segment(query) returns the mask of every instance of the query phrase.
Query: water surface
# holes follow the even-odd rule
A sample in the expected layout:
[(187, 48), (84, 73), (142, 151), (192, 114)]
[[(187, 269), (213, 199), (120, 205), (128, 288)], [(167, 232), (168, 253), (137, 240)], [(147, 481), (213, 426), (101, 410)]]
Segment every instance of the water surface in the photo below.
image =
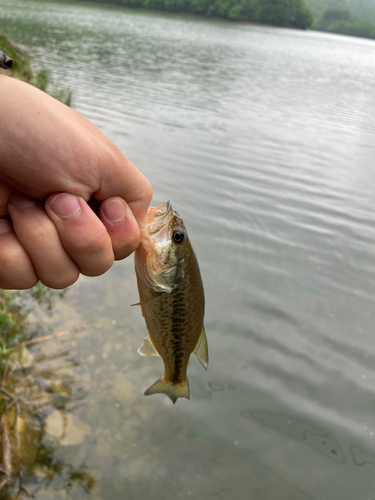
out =
[(58, 83), (74, 90), (74, 107), (107, 134), (152, 182), (155, 204), (170, 199), (184, 219), (201, 265), (207, 297), (206, 329), (209, 337), (210, 367), (206, 374), (195, 358), (188, 367), (192, 399), (173, 405), (163, 395), (145, 399), (142, 392), (162, 374), (161, 360), (141, 358), (136, 351), (147, 331), (139, 310), (128, 306), (138, 300), (132, 259), (117, 264), (102, 278), (81, 280), (68, 291), (55, 316), (55, 329), (84, 322), (87, 332), (63, 341), (78, 361), (72, 373), (87, 390), (85, 403), (69, 412), (71, 435), (78, 432), (82, 440), (62, 439), (56, 454), (78, 466), (84, 465), (97, 482), (90, 490), (77, 483), (67, 494), (68, 480), (60, 475), (37, 494), (38, 498), (111, 500), (148, 498), (157, 500), (180, 499), (375, 500), (375, 341), (374, 337), (375, 203), (375, 122), (374, 113), (375, 43), (371, 40), (92, 5), (20, 0), (0, 0), (0, 28), (32, 51), (36, 67), (50, 67)]

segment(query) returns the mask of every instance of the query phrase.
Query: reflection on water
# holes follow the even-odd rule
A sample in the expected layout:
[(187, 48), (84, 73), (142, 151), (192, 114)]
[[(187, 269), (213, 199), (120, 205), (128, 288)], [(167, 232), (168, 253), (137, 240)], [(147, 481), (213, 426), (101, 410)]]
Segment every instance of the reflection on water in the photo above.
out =
[(350, 452), (354, 462), (356, 465), (361, 466), (368, 464), (371, 465), (375, 465), (375, 453), (373, 449), (362, 449), (357, 446), (353, 445), (350, 448)]
[(241, 417), (252, 420), (268, 428), (276, 430), (315, 449), (329, 459), (337, 463), (345, 463), (345, 457), (340, 445), (336, 439), (326, 431), (305, 420), (272, 412), (259, 410), (242, 410)]
[(15, 404), (2, 407), (2, 424), (1, 428), (2, 446), (1, 458), (2, 462), (0, 498), (15, 499), (23, 495), (39, 497), (39, 491), (59, 485), (59, 489), (69, 492), (75, 484), (88, 493), (95, 485), (95, 481), (87, 470), (84, 463), (68, 461), (59, 458), (58, 450), (61, 445), (81, 444), (87, 433), (87, 426), (71, 413), (82, 405), (86, 392), (81, 386), (74, 375), (75, 362), (72, 358), (65, 342), (61, 345), (56, 341), (50, 346), (47, 341), (31, 352), (25, 346), (17, 356), (17, 365), (11, 373), (11, 386), (7, 385), (12, 392)]
[[(64, 344), (74, 362), (69, 369), (73, 382), (84, 388), (86, 398), (72, 403), (65, 416), (58, 403), (44, 415), (50, 430), (55, 458), (81, 472), (83, 468), (96, 482), (89, 494), (76, 481), (67, 495), (68, 471), (38, 492), (38, 498), (112, 500), (150, 498), (157, 500), (233, 498), (338, 500), (342, 498), (375, 500), (375, 440), (374, 409), (375, 391), (374, 296), (375, 200), (374, 41), (310, 32), (302, 32), (77, 3), (16, 0), (0, 0), (0, 27), (32, 49), (37, 66), (47, 65), (64, 88), (73, 88), (76, 108), (108, 134), (152, 181), (156, 204), (170, 198), (186, 223), (202, 271), (207, 301), (206, 326), (210, 344), (210, 369), (203, 375), (196, 359), (189, 364), (192, 398), (172, 406), (160, 396), (151, 401), (143, 396), (143, 390), (157, 378), (163, 365), (145, 365), (136, 351), (147, 333), (140, 314), (129, 305), (138, 301), (133, 264), (130, 260), (116, 264), (103, 278), (79, 280), (59, 304), (51, 323), (54, 332), (85, 324), (88, 330), (49, 344), (52, 350)], [(79, 444), (73, 435), (76, 431), (83, 438)]]

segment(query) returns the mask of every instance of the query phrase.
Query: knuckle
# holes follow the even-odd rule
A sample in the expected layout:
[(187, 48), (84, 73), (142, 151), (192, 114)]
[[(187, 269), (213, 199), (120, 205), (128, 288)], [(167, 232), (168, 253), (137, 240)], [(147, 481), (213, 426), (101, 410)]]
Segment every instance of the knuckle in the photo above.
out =
[(81, 267), (81, 273), (87, 276), (98, 276), (103, 274), (111, 268), (114, 261), (114, 257), (113, 252), (109, 255), (104, 256), (99, 260), (92, 261), (91, 265), (89, 264), (84, 267)]
[(73, 270), (69, 272), (62, 273), (52, 278), (50, 276), (42, 277), (41, 282), (46, 286), (50, 288), (59, 290), (64, 289), (74, 284), (79, 278), (79, 274), (78, 270)]
[(26, 289), (31, 288), (38, 283), (38, 279), (32, 266), (22, 247), (20, 246), (14, 246), (0, 252), (0, 288), (7, 289)]
[(57, 234), (55, 226), (41, 207), (35, 207), (24, 213), (17, 214), (17, 218), (13, 222), (18, 238), (23, 241), (27, 241), (30, 244), (37, 244), (43, 245), (56, 238), (56, 234)]
[(19, 289), (29, 289), (34, 287), (35, 286), (36, 286), (39, 281), (38, 277), (34, 275), (26, 278), (27, 277), (22, 278), (22, 283), (15, 288)]
[(24, 252), (21, 246), (14, 246), (1, 251), (0, 252), (0, 276), (5, 273), (8, 275), (15, 271), (19, 266), (22, 261), (25, 257)]
[(5, 289), (27, 289), (31, 288), (37, 284), (39, 280), (33, 271), (26, 271), (21, 274), (19, 272), (17, 273), (15, 268), (8, 268), (7, 272), (0, 272), (0, 288)]
[(110, 238), (104, 226), (102, 226), (94, 233), (78, 242), (75, 247), (73, 252), (70, 254), (75, 261), (79, 268), (81, 273), (87, 276), (98, 276), (104, 273), (113, 265), (114, 259), (114, 255)]
[(31, 228), (31, 232), (30, 237), (35, 241), (37, 241), (42, 244), (49, 242), (51, 239), (51, 237), (55, 237), (56, 231), (54, 227), (50, 223), (50, 221), (47, 222), (49, 223), (41, 224), (37, 227)]
[(94, 232), (90, 234), (85, 237), (78, 238), (73, 242), (74, 248), (74, 253), (80, 256), (80, 259), (87, 258), (85, 257), (93, 258), (101, 255), (107, 252), (110, 248), (110, 239), (106, 230), (103, 225)]
[(34, 277), (23, 276), (18, 278), (14, 276), (6, 278), (0, 277), (0, 288), (7, 290), (24, 290), (32, 288), (39, 282), (38, 278), (34, 276)]

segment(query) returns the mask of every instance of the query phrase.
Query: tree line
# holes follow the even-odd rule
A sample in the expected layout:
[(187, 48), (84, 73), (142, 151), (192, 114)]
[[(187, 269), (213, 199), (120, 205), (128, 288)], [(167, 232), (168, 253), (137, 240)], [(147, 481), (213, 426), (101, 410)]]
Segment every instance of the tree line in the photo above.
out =
[(375, 39), (375, 24), (364, 21), (354, 16), (346, 9), (330, 9), (325, 12), (320, 19), (315, 24), (313, 28), (322, 31), (369, 38)]
[(247, 21), (278, 26), (306, 29), (312, 25), (313, 20), (313, 16), (305, 4), (303, 0), (103, 0), (108, 3), (119, 4), (130, 7), (135, 7), (155, 10), (193, 14), (242, 21)]

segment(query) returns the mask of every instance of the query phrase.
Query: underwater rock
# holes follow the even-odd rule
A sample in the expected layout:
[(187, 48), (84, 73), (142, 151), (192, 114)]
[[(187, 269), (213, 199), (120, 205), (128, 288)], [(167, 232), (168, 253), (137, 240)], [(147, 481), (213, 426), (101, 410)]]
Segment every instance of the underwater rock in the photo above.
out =
[(112, 395), (121, 403), (131, 403), (135, 400), (134, 393), (134, 387), (132, 383), (128, 381), (127, 377), (121, 373), (116, 373), (114, 379), (114, 384), (111, 391)]
[(35, 359), (32, 353), (27, 347), (21, 344), (15, 348), (10, 356), (9, 360), (13, 365), (22, 367), (23, 368), (28, 368), (34, 364)]
[(91, 427), (72, 414), (66, 414), (58, 410), (54, 410), (46, 419), (45, 428), (46, 433), (60, 439), (60, 444), (66, 446), (80, 444), (86, 436), (91, 434)]

